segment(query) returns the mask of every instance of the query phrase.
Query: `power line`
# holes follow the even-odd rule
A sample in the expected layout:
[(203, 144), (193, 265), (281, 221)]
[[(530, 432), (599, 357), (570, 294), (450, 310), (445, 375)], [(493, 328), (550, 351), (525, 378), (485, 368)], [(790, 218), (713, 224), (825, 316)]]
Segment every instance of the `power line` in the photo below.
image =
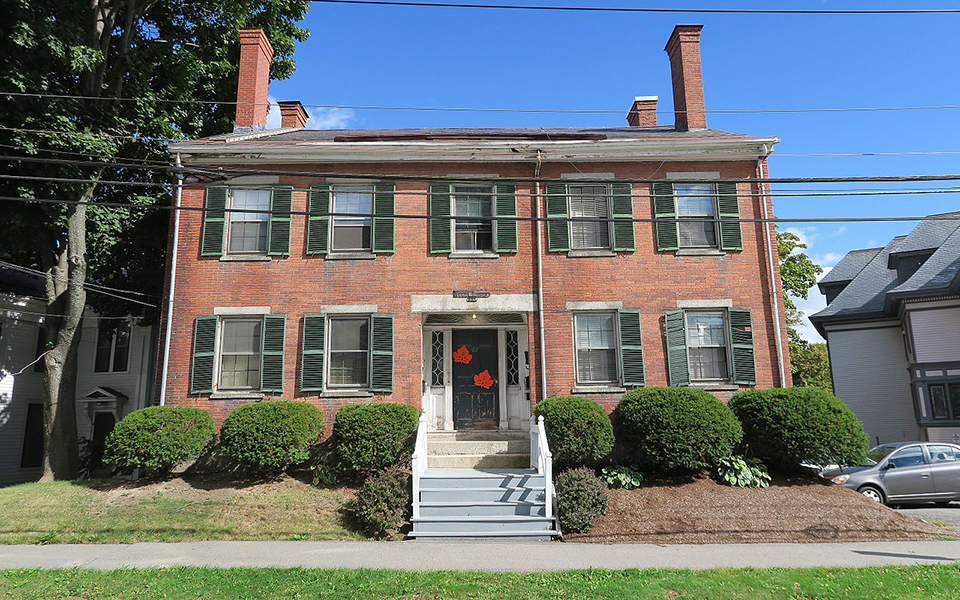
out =
[(388, 0), (310, 0), (317, 3), (431, 8), (489, 9), (547, 11), (582, 12), (638, 13), (720, 14), (838, 15), (897, 15), (920, 14), (953, 14), (960, 13), (960, 9), (750, 9), (716, 8), (593, 7), (579, 6), (557, 6), (490, 4), (469, 3), (461, 4), (442, 2), (432, 2)]
[[(626, 111), (619, 109), (566, 109), (544, 108), (470, 107), (448, 107), (405, 105), (325, 104), (301, 104), (307, 108), (403, 111), (452, 112), (477, 112), (535, 114), (607, 114), (624, 115)], [(695, 112), (711, 114), (784, 114), (838, 112), (877, 112), (931, 110), (947, 110), (960, 109), (960, 105), (948, 104), (944, 105), (919, 105), (860, 107), (823, 107), (801, 108), (747, 109), (708, 109)], [(132, 102), (215, 105), (278, 106), (274, 103), (187, 99), (149, 99), (125, 97), (107, 97), (70, 94), (55, 94), (32, 92), (22, 92), (0, 91), (0, 96), (95, 101)], [(667, 115), (694, 111), (658, 110), (657, 114)]]
[[(106, 291), (110, 290), (139, 295), (144, 296), (151, 296), (151, 295), (129, 290), (124, 290), (100, 285), (87, 282), (83, 282), (83, 287), (89, 291), (112, 297), (133, 303), (153, 308), (157, 308), (157, 306), (152, 304), (131, 298), (126, 297)], [(18, 265), (4, 261), (0, 261), (1, 265), (13, 270), (42, 277), (46, 277), (46, 273), (35, 269)], [(91, 204), (88, 201), (81, 204)], [(65, 203), (70, 201), (61, 201)]]
[[(495, 216), (486, 217), (472, 216), (465, 218), (470, 221), (551, 222), (582, 222), (591, 223), (629, 222), (650, 223), (693, 222), (716, 223), (837, 223), (862, 222), (960, 221), (957, 216), (931, 215), (920, 216), (866, 217), (769, 218), (671, 217), (654, 218), (648, 217), (634, 217), (630, 219), (615, 219), (611, 217), (541, 217)], [(321, 217), (325, 216), (435, 220), (457, 220), (456, 216), (393, 213), (377, 215), (366, 213), (338, 212), (279, 211), (224, 208), (225, 209), (210, 209), (200, 206), (133, 205), (113, 202), (97, 202), (4, 196), (0, 196), (0, 201), (30, 202), (129, 208), (137, 208), (147, 210), (180, 210), (184, 211), (226, 213), (236, 212), (241, 213), (274, 214)], [(462, 214), (458, 219), (465, 220)]]
[[(170, 166), (170, 163), (145, 159), (122, 157), (112, 157), (102, 154), (94, 154), (64, 150), (30, 147), (20, 145), (6, 144), (0, 143), (0, 148), (5, 148), (27, 152), (43, 152), (48, 153), (99, 159), (109, 159), (118, 167), (136, 167), (141, 165)], [(20, 159), (23, 157), (16, 157)]]

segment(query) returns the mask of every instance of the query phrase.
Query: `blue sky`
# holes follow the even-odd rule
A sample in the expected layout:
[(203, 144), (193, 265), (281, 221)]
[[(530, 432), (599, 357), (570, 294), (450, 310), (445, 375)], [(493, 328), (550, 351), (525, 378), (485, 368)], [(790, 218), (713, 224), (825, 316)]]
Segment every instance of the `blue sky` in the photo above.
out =
[[(586, 115), (344, 110), (310, 109), (313, 127), (385, 128), (467, 126), (621, 126), (634, 95), (659, 95), (661, 110), (673, 110), (669, 66), (663, 47), (675, 23), (703, 23), (702, 56), (707, 110), (960, 104), (960, 79), (956, 75), (958, 14), (902, 16), (730, 15), (574, 13), (332, 5), (314, 4), (304, 24), (312, 32), (309, 40), (296, 48), (297, 71), (290, 80), (271, 83), (272, 99), (298, 99), (307, 104), (452, 106), (623, 110), (623, 114)], [(769, 171), (775, 177), (924, 174), (960, 172), (960, 155), (879, 157), (776, 157), (780, 154), (927, 151), (960, 151), (960, 109), (892, 112), (723, 115), (707, 114), (708, 127), (780, 138)], [(959, 194), (935, 194), (893, 197), (785, 198), (776, 200), (776, 213), (781, 218), (915, 215), (960, 210)], [(880, 245), (914, 227), (915, 223), (790, 225), (808, 242), (810, 256), (828, 268), (850, 249)], [(917, 2), (748, 2), (741, 0), (710, 2), (683, 1), (683, 7), (872, 8), (920, 8)], [(781, 190), (863, 188), (865, 184), (780, 186)], [(603, 0), (602, 6), (667, 6), (671, 2), (641, 3), (622, 0)], [(823, 304), (815, 288), (802, 307), (809, 314)], [(958, 186), (957, 181), (938, 184), (885, 184), (913, 188)], [(543, 4), (588, 5), (588, 0), (551, 0)], [(950, 7), (944, 3), (923, 3), (924, 8)], [(660, 114), (660, 124), (672, 122), (672, 115)], [(818, 339), (810, 326), (803, 334)]]

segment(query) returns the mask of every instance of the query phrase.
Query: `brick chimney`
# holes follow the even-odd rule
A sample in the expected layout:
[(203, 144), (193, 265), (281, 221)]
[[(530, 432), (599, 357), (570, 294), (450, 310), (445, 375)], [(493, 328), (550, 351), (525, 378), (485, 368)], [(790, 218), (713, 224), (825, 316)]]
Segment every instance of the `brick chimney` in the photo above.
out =
[(268, 90), (270, 65), (273, 57), (273, 49), (263, 30), (259, 29), (240, 30), (240, 58), (235, 125), (235, 131), (265, 129), (268, 109)]
[(675, 117), (675, 128), (681, 131), (706, 128), (702, 74), (699, 43), (702, 25), (682, 25), (676, 25), (665, 47), (670, 59), (672, 76)]
[(300, 101), (279, 101), (278, 103), (281, 115), (281, 127), (286, 128), (292, 128), (301, 129), (305, 128), (307, 121), (309, 117)]
[(656, 109), (658, 100), (658, 96), (638, 96), (635, 99), (626, 117), (629, 125), (632, 127), (641, 127), (648, 128), (657, 126), (657, 118)]

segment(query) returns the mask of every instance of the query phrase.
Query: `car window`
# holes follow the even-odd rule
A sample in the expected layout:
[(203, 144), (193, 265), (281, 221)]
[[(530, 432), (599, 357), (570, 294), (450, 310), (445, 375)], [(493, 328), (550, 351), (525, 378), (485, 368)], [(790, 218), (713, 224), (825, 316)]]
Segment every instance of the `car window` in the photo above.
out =
[(957, 452), (954, 447), (945, 445), (929, 445), (928, 450), (930, 454), (931, 463), (934, 464), (948, 462), (957, 462), (960, 457), (957, 456)]
[(887, 463), (895, 465), (898, 468), (918, 466), (925, 464), (925, 460), (920, 446), (911, 446), (899, 450), (890, 456)]
[(877, 464), (897, 448), (894, 446), (883, 445), (872, 448), (868, 453), (867, 463), (863, 466), (872, 466)]

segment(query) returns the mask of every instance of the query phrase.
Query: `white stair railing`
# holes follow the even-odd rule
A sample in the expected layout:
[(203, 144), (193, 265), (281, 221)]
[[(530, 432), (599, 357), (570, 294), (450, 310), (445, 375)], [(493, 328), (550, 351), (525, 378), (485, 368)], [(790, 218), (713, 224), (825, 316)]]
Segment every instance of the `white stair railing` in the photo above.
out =
[(547, 440), (543, 417), (531, 416), (531, 469), (535, 469), (538, 475), (543, 475), (545, 483), (544, 495), (545, 503), (545, 516), (552, 519), (553, 513), (554, 494), (552, 476), (552, 454)]
[(427, 428), (427, 415), (421, 415), (419, 419), (414, 449), (412, 457), (412, 516), (415, 519), (420, 517), (420, 478), (426, 472), (428, 465)]

